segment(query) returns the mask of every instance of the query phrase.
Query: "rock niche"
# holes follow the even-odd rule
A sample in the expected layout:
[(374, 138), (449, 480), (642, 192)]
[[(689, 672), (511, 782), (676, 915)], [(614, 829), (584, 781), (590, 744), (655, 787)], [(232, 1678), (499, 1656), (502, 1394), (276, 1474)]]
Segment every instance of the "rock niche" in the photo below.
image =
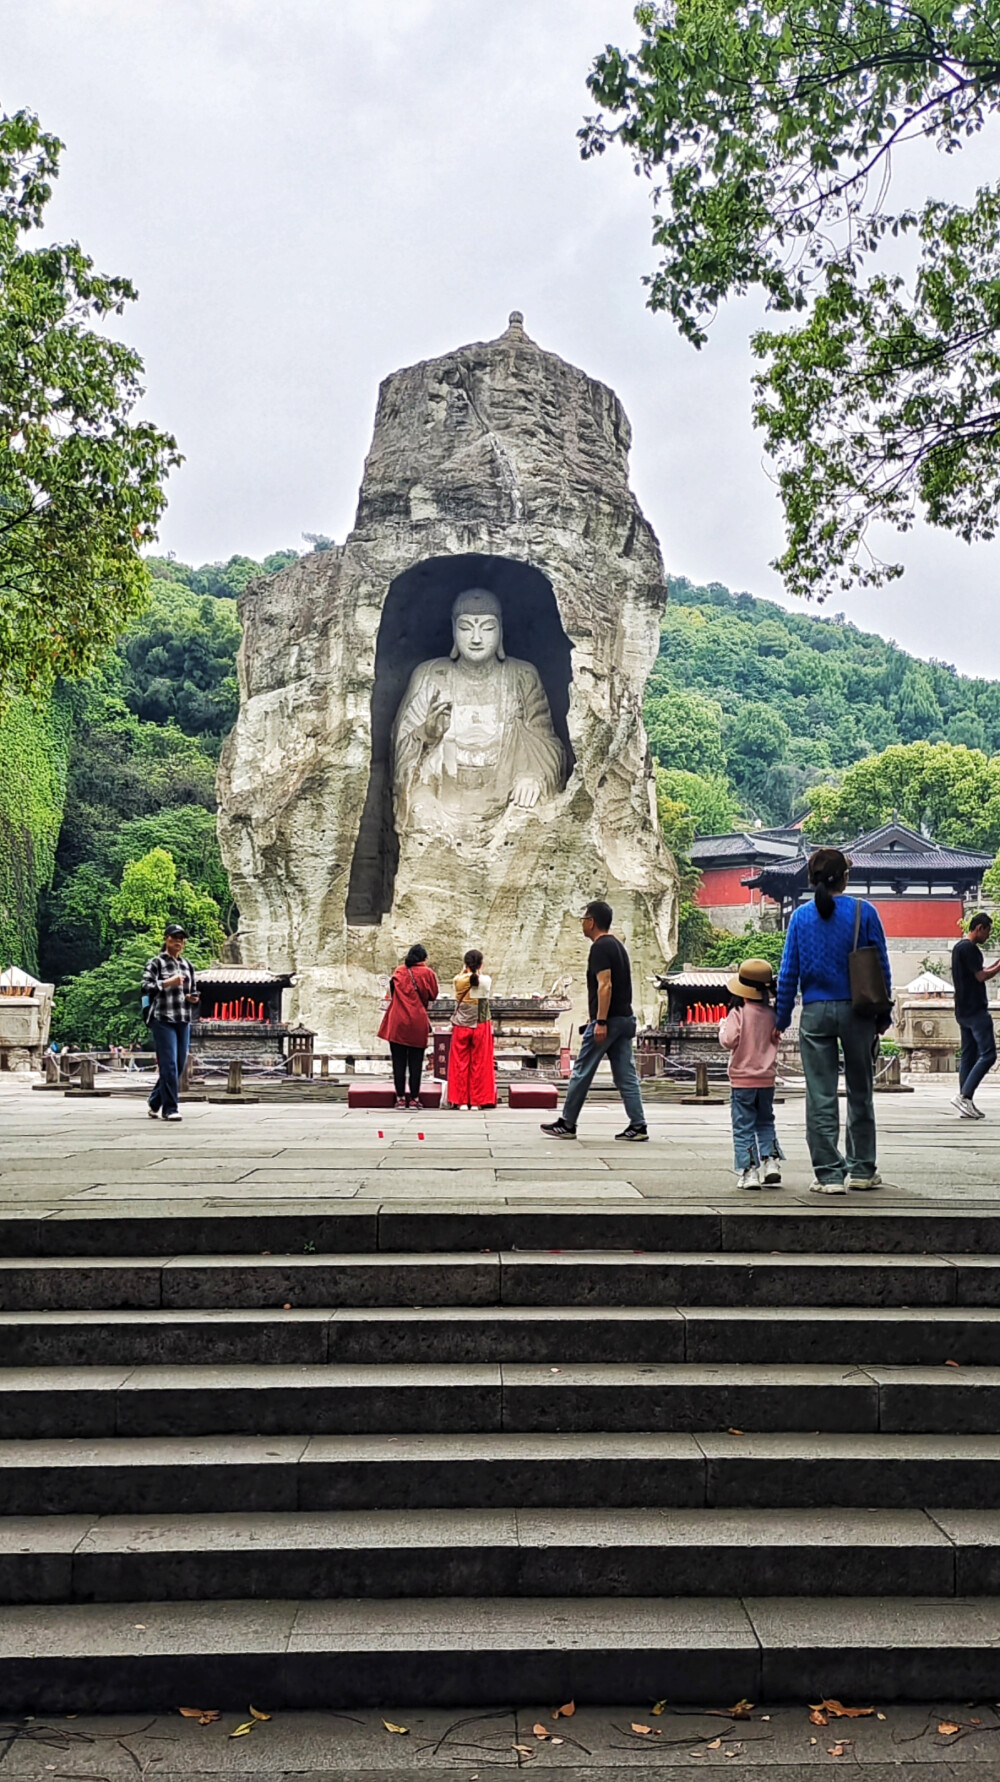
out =
[(653, 1020), (659, 998), (651, 980), (676, 950), (677, 874), (658, 832), (651, 767), (641, 713), (644, 686), (656, 654), (665, 590), (660, 548), (628, 485), (629, 423), (614, 392), (530, 341), (516, 312), (504, 334), (392, 374), (383, 382), (353, 530), (344, 545), (309, 555), (274, 577), (251, 584), (241, 600), (240, 711), (219, 765), (220, 841), (240, 909), (243, 958), (296, 976), (290, 1014), (318, 1031), (320, 1044), (373, 1049), (385, 979), (414, 941), (422, 941), (445, 986), (471, 944), (483, 949), (497, 996), (544, 994), (569, 979), (575, 1021), (584, 1007), (586, 947), (577, 917), (589, 898), (606, 897), (633, 958), (637, 1014)]

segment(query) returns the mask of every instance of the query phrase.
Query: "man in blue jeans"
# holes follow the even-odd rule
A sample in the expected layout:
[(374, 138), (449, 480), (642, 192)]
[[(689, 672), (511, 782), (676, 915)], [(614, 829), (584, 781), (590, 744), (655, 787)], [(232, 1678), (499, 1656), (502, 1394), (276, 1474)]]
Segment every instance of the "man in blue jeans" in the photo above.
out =
[(187, 934), (179, 924), (167, 924), (161, 953), (148, 961), (143, 974), (142, 987), (144, 1002), (148, 1000), (148, 1022), (157, 1056), (158, 1076), (148, 1101), (149, 1117), (175, 1121), (181, 1120), (178, 1103), (179, 1084), (188, 1056), (193, 1006), (199, 999), (193, 968), (182, 956)]
[(977, 913), (970, 918), (968, 936), (953, 946), (951, 960), (956, 1016), (962, 1039), (959, 1069), (959, 1093), (952, 1102), (962, 1117), (969, 1119), (984, 1119), (984, 1115), (974, 1102), (974, 1095), (982, 1079), (997, 1061), (997, 1049), (992, 1014), (989, 1008), (986, 983), (1000, 972), (1000, 960), (986, 967), (981, 948), (989, 942), (993, 921), (987, 913)]
[(614, 913), (610, 905), (599, 899), (588, 904), (582, 918), (583, 933), (591, 942), (587, 971), (589, 1019), (566, 1093), (562, 1114), (554, 1123), (542, 1124), (543, 1133), (559, 1139), (575, 1139), (577, 1120), (602, 1057), (607, 1056), (615, 1084), (624, 1104), (629, 1123), (615, 1138), (631, 1142), (647, 1142), (648, 1133), (632, 1048), (637, 1025), (632, 1005), (631, 961), (623, 944), (610, 931)]

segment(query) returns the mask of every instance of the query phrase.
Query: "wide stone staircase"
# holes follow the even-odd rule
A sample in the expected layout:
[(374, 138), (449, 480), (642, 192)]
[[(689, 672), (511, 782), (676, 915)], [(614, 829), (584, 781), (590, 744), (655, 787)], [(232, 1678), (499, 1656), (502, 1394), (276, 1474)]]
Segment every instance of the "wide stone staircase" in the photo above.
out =
[(643, 1700), (729, 1704), (741, 1699), (1000, 1697), (1000, 1214), (930, 1207), (901, 1211), (854, 1200), (813, 1209), (769, 1203), (711, 1209), (388, 1206), (308, 1213), (6, 1217), (0, 1221), (0, 1694), (7, 1713), (217, 1708)]

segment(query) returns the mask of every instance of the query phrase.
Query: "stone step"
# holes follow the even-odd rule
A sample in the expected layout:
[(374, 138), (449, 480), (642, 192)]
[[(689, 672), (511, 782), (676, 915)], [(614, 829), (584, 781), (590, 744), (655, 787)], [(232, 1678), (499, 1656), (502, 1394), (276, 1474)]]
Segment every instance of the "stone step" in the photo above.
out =
[(581, 1363), (599, 1354), (605, 1362), (771, 1362), (855, 1365), (1000, 1365), (1000, 1307), (923, 1307), (916, 1319), (908, 1308), (772, 1307), (448, 1307), (421, 1308), (253, 1308), (221, 1311), (186, 1309), (0, 1312), (0, 1367), (66, 1367), (262, 1363), (441, 1364), (493, 1362)]
[(504, 1432), (426, 1435), (252, 1436), (60, 1438), (0, 1441), (0, 1499), (9, 1517), (204, 1514), (227, 1512), (484, 1508), (590, 1509), (663, 1508), (930, 1508), (1000, 1510), (1000, 1436), (824, 1432), (726, 1433), (524, 1433)]
[[(877, 1197), (857, 1195), (812, 1205), (757, 1203), (754, 1197), (720, 1208), (709, 1201), (670, 1207), (630, 1203), (595, 1206), (593, 1201), (546, 1203), (545, 1181), (539, 1179), (537, 1200), (512, 1206), (437, 1202), (416, 1206), (412, 1200), (314, 1205), (225, 1207), (184, 1212), (168, 1197), (112, 1211), (113, 1203), (83, 1212), (7, 1211), (0, 1218), (0, 1254), (9, 1257), (170, 1257), (180, 1254), (220, 1255), (274, 1253), (427, 1253), (571, 1250), (584, 1246), (592, 1250), (645, 1251), (867, 1253), (918, 1255), (926, 1253), (1000, 1256), (1000, 1211), (994, 1202), (979, 1206), (891, 1205)], [(206, 1198), (214, 1191), (206, 1178)]]
[(286, 1595), (315, 1599), (456, 1596), (655, 1596), (812, 1595), (986, 1596), (1000, 1594), (1000, 1512), (958, 1511), (719, 1510), (650, 1508), (637, 1510), (458, 1509), (332, 1512), (309, 1511), (114, 1517), (8, 1517), (0, 1526), (0, 1603), (264, 1599)]
[(1000, 1258), (962, 1255), (795, 1254), (634, 1253), (577, 1251), (563, 1253), (533, 1252), (417, 1254), (215, 1255), (159, 1257), (7, 1258), (0, 1260), (0, 1310), (204, 1309), (407, 1306), (421, 1310), (437, 1306), (709, 1306), (1000, 1306)]
[(0, 1610), (0, 1690), (6, 1714), (171, 1712), (183, 1702), (245, 1712), (248, 1701), (269, 1708), (334, 1708), (416, 1702), (426, 1706), (539, 1702), (673, 1699), (715, 1706), (739, 1700), (899, 1699), (996, 1696), (1000, 1603), (994, 1598), (739, 1598), (446, 1598), (316, 1602), (297, 1600), (26, 1606)]
[(634, 1431), (809, 1431), (994, 1434), (1000, 1431), (1000, 1368), (954, 1368), (686, 1363), (496, 1364), (151, 1366), (132, 1368), (0, 1369), (0, 1438), (239, 1434), (295, 1435), (326, 1434)]

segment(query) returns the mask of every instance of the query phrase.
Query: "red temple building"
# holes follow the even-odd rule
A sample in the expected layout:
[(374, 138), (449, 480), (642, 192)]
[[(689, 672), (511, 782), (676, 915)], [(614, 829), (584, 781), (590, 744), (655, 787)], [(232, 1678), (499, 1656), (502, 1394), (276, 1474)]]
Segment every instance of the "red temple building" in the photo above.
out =
[[(944, 963), (959, 933), (963, 914), (978, 900), (983, 874), (992, 863), (992, 856), (975, 850), (947, 848), (894, 820), (843, 845), (852, 865), (849, 890), (876, 905), (888, 940), (894, 979), (912, 978), (922, 956), (934, 956)], [(748, 920), (762, 927), (786, 927), (794, 908), (810, 896), (805, 864), (812, 845), (800, 827), (790, 827), (698, 838), (690, 857), (703, 875), (697, 899), (715, 925), (740, 932)]]

